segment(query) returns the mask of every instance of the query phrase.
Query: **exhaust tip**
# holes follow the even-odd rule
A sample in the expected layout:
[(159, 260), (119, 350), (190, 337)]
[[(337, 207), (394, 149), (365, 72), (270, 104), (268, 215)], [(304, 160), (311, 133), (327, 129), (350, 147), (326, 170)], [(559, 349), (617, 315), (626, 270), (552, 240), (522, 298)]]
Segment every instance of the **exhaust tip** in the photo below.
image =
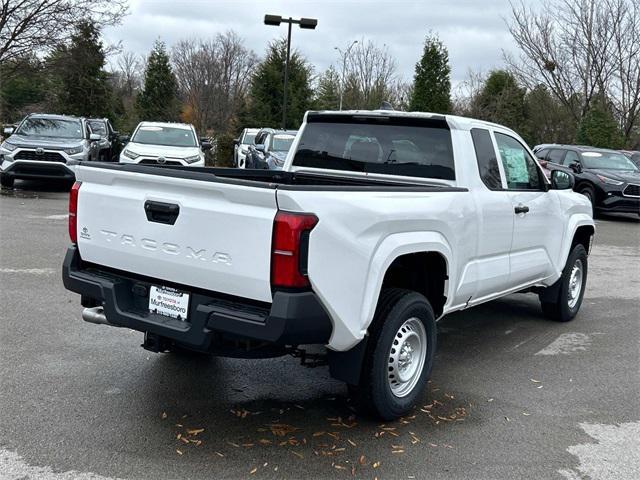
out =
[(103, 307), (99, 306), (100, 307), (85, 308), (82, 313), (82, 319), (87, 322), (97, 324), (110, 325), (105, 316)]

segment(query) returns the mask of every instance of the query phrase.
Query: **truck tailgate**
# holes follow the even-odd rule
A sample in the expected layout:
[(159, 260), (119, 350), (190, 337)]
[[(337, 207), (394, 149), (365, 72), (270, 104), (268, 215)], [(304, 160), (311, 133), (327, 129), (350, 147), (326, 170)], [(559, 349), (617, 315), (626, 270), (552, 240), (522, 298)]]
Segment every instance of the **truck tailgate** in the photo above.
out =
[(277, 209), (275, 189), (266, 184), (258, 186), (228, 182), (212, 177), (208, 179), (175, 178), (169, 175), (146, 174), (122, 170), (81, 166), (76, 169), (76, 180), (83, 182), (79, 192), (77, 220), (79, 253), (84, 261), (175, 283), (267, 302), (272, 302), (270, 279), (270, 256), (273, 222)]

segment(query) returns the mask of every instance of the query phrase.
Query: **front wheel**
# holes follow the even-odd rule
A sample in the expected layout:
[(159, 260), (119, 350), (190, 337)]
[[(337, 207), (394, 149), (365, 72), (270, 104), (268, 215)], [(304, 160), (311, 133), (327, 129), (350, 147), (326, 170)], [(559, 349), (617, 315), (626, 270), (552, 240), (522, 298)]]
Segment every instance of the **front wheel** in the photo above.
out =
[(432, 369), (436, 346), (436, 329), (435, 316), (427, 298), (415, 292), (401, 289), (384, 289), (381, 294), (375, 316), (369, 331), (370, 336), (360, 383), (354, 392), (357, 402), (368, 412), (385, 420), (392, 420), (410, 412), (423, 393)]
[(590, 201), (592, 209), (592, 217), (595, 218), (596, 214), (596, 209), (595, 205), (596, 201), (595, 191), (592, 187), (587, 185), (583, 187), (578, 191), (583, 195)]
[(582, 244), (575, 245), (570, 253), (561, 277), (554, 285), (548, 288), (558, 288), (558, 294), (554, 301), (548, 301), (544, 296), (544, 292), (541, 296), (541, 304), (543, 312), (547, 317), (557, 321), (564, 322), (572, 320), (579, 311), (584, 295), (587, 277), (588, 263), (587, 252)]

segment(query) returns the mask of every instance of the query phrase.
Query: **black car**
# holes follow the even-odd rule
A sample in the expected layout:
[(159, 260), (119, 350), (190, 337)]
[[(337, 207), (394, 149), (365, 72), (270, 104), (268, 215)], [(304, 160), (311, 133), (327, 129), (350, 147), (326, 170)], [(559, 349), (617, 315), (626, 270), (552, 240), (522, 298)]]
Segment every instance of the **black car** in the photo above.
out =
[(117, 161), (122, 146), (119, 140), (119, 132), (114, 129), (109, 119), (104, 118), (102, 119), (88, 119), (87, 122), (92, 133), (100, 135), (100, 141), (95, 143), (95, 148), (98, 150), (97, 155), (99, 161)]
[(594, 208), (594, 214), (607, 212), (640, 214), (640, 169), (626, 156), (618, 151), (588, 147), (589, 146), (549, 145), (537, 151), (536, 156), (541, 160), (547, 161), (547, 169), (552, 170), (562, 170), (572, 173), (575, 177), (575, 191), (588, 197)]

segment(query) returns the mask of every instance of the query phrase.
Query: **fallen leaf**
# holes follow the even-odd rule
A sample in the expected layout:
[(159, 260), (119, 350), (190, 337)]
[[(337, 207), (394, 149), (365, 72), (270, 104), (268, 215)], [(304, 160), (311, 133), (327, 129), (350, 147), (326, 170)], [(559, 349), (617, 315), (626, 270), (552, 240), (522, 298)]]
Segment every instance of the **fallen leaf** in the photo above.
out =
[(257, 471), (257, 467), (254, 467), (250, 472), (250, 474), (255, 474)]
[(525, 412), (521, 413), (525, 416), (529, 416), (532, 414)]
[(374, 469), (378, 468), (380, 466), (381, 462), (377, 461), (378, 462), (374, 462), (372, 466), (373, 466)]
[(187, 429), (187, 434), (192, 435), (197, 435), (205, 430), (204, 428), (198, 428), (196, 429)]
[(161, 417), (162, 419), (166, 419), (168, 416), (166, 412), (162, 412)]
[(215, 451), (215, 454), (219, 456), (220, 457), (224, 457), (224, 454), (221, 453), (217, 451)]
[(540, 382), (542, 381), (538, 380), (531, 378), (531, 380), (530, 378), (531, 382), (536, 383), (542, 383)]
[(291, 450), (291, 454), (292, 453), (298, 457), (302, 459), (305, 457), (301, 454), (297, 452)]
[(183, 455), (183, 452), (181, 450), (177, 449), (176, 448), (176, 453), (180, 455)]
[(360, 465), (365, 465), (366, 461), (366, 459), (364, 455), (361, 455), (358, 461), (359, 461)]
[(356, 443), (349, 439), (347, 439), (348, 443), (352, 445), (354, 447), (358, 446), (357, 445)]

